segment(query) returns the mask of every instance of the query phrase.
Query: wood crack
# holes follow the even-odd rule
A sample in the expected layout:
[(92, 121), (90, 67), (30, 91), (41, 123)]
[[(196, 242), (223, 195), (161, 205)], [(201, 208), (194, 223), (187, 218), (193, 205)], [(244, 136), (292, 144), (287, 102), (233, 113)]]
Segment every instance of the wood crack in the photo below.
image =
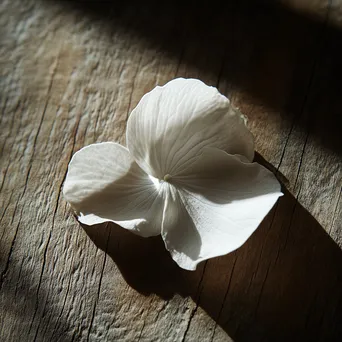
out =
[(332, 216), (331, 225), (329, 231), (329, 235), (330, 235), (333, 229), (337, 215), (338, 212), (340, 207), (341, 195), (342, 191), (342, 187), (340, 187), (340, 190), (334, 211)]
[(33, 323), (35, 319), (36, 315), (38, 311), (39, 305), (39, 294), (42, 282), (43, 275), (45, 268), (46, 260), (46, 256), (49, 244), (51, 239), (52, 234), (51, 230), (49, 234), (48, 240), (44, 249), (43, 258), (43, 262), (40, 274), (38, 285), (36, 293), (36, 302), (33, 317), (31, 321), (29, 329), (28, 334), (29, 335), (33, 326)]
[[(4, 209), (0, 219), (0, 221), (1, 223), (3, 219), (6, 212), (8, 208), (11, 203), (12, 196), (13, 194), (13, 190), (10, 195), (10, 197), (6, 206)], [(2, 232), (0, 239), (0, 243), (2, 241), (5, 231), (5, 229), (3, 229)]]
[(158, 311), (156, 319), (156, 323), (159, 319), (159, 316), (162, 311), (164, 311), (167, 306), (168, 306), (169, 300), (166, 300), (163, 305), (161, 309)]
[[(130, 94), (129, 101), (127, 109), (126, 118), (126, 123), (127, 123), (130, 113), (131, 104), (134, 90), (135, 88), (136, 79), (138, 75), (139, 71), (139, 69), (143, 56), (142, 54), (139, 59), (138, 65), (135, 73), (133, 77), (133, 81), (132, 88)], [(120, 138), (123, 137), (126, 129), (126, 124), (125, 126), (121, 134), (120, 133)]]
[(202, 274), (197, 288), (196, 295), (197, 299), (196, 302), (195, 307), (192, 311), (190, 315), (189, 319), (187, 323), (187, 326), (183, 335), (181, 342), (184, 342), (187, 334), (189, 330), (192, 320), (196, 313), (197, 312), (200, 301), (201, 295), (202, 290), (201, 287), (206, 269), (208, 261), (206, 261), (204, 266)]
[[(104, 256), (104, 259), (101, 271), (98, 287), (97, 295), (95, 299), (90, 324), (88, 331), (87, 338), (87, 342), (89, 342), (91, 332), (95, 317), (97, 304), (99, 300), (102, 282), (104, 271), (105, 266), (107, 258), (107, 253), (109, 241), (111, 233), (111, 231), (109, 230), (106, 244)], [(108, 222), (106, 225), (106, 229), (108, 229)]]
[(264, 249), (265, 244), (267, 240), (269, 233), (270, 232), (274, 222), (278, 208), (279, 202), (277, 201), (275, 205), (275, 206), (271, 221), (268, 227), (268, 229), (265, 238), (262, 243), (257, 265), (256, 269), (251, 278), (248, 289), (249, 291), (253, 278), (255, 277), (259, 270), (260, 263)]
[[(139, 336), (137, 342), (140, 342), (142, 336), (146, 323), (146, 317), (143, 321), (143, 325), (140, 331)], [(150, 302), (147, 310), (147, 314), (148, 314), (150, 309), (152, 305), (154, 300), (154, 296), (153, 296)], [(159, 313), (163, 310), (160, 310), (157, 315), (157, 317), (155, 321), (156, 324), (157, 322), (159, 317)], [(165, 303), (163, 308), (167, 306), (168, 302), (168, 299)]]
[(295, 125), (296, 120), (295, 115), (292, 121), (290, 129), (286, 139), (285, 144), (283, 148), (282, 154), (276, 170), (276, 176), (279, 172), (279, 170), (284, 158), (287, 146), (294, 127)]
[(22, 191), (21, 198), (25, 195), (30, 175), (33, 163), (33, 158), (36, 152), (36, 146), (37, 142), (43, 123), (46, 113), (49, 101), (49, 96), (51, 92), (54, 78), (57, 70), (59, 58), (59, 54), (55, 60), (55, 64), (52, 73), (51, 78), (46, 96), (46, 100), (44, 105), (43, 112), (41, 116), (37, 131), (33, 142), (33, 148), (29, 163), (29, 167), (28, 171), (26, 175), (26, 179), (23, 192)]
[[(71, 277), (73, 264), (74, 259), (74, 255), (73, 254), (72, 259), (70, 265), (70, 273), (69, 277), (68, 282), (66, 293), (63, 302), (62, 307), (58, 316), (55, 323), (51, 336), (53, 337), (57, 329), (63, 313), (66, 303), (67, 299), (70, 289), (71, 282), (72, 276)], [(76, 241), (78, 240), (78, 236), (79, 236), (77, 233)]]
[[(10, 165), (10, 161), (9, 161), (3, 172), (3, 177), (2, 182), (0, 186), (0, 194), (2, 190), (6, 179), (8, 169)], [(1, 156), (1, 152), (0, 154)]]
[(23, 257), (22, 260), (23, 261), (21, 261), (19, 270), (16, 284), (15, 289), (15, 297), (16, 297), (18, 292), (20, 281), (20, 279), (23, 267), (24, 259)]
[(255, 316), (256, 318), (259, 309), (260, 303), (264, 289), (265, 284), (268, 277), (269, 272), (270, 268), (270, 262), (267, 268), (266, 274), (263, 281), (260, 292), (258, 296), (257, 304), (256, 307), (255, 312)]
[(36, 341), (39, 331), (40, 327), (44, 317), (45, 317), (46, 307), (48, 302), (48, 298), (50, 294), (51, 284), (51, 280), (50, 283), (49, 289), (47, 293), (43, 308), (41, 317), (40, 317), (39, 321), (35, 334), (33, 341)]
[(215, 320), (215, 324), (211, 338), (211, 342), (213, 341), (216, 331), (217, 326), (219, 323), (223, 310), (225, 304), (230, 288), (234, 272), (236, 263), (238, 258), (236, 254), (235, 257), (231, 273), (229, 279), (229, 280), (221, 306), (217, 317)]
[(16, 240), (19, 228), (21, 221), (23, 209), (22, 208), (20, 216), (15, 232), (11, 245), (9, 254), (7, 258), (6, 264), (4, 270), (1, 275), (0, 284), (0, 291), (1, 291), (8, 271), (11, 258)]
[[(55, 219), (57, 212), (60, 199), (60, 197), (62, 190), (62, 186), (67, 173), (65, 173), (64, 177), (61, 183), (60, 182), (58, 194), (56, 201), (56, 204), (53, 215), (51, 229), (50, 228), (48, 239), (44, 249), (43, 258), (43, 262), (41, 270), (37, 289), (36, 294), (36, 303), (34, 312), (33, 317), (31, 321), (29, 330), (28, 334), (30, 334), (39, 306), (39, 294), (41, 286), (46, 263), (46, 258), (49, 245), (51, 240), (52, 234), (52, 232), (54, 228), (55, 223)], [(39, 324), (38, 327), (39, 329)]]

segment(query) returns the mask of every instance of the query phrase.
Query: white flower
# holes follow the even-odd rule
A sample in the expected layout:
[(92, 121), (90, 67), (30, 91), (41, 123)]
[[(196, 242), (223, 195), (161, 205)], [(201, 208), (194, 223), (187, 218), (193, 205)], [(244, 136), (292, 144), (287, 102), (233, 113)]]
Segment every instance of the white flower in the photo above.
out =
[(254, 231), (281, 195), (279, 183), (273, 174), (262, 166), (252, 162), (254, 155), (253, 137), (245, 125), (245, 119), (216, 88), (207, 86), (199, 80), (178, 78), (161, 87), (157, 87), (145, 95), (130, 115), (127, 125), (127, 148), (112, 142), (94, 144), (86, 147), (75, 153), (70, 163), (63, 191), (65, 197), (77, 213), (80, 222), (89, 225), (110, 221), (145, 237), (161, 234), (166, 247), (180, 267), (193, 271), (200, 261), (226, 254), (240, 247)]

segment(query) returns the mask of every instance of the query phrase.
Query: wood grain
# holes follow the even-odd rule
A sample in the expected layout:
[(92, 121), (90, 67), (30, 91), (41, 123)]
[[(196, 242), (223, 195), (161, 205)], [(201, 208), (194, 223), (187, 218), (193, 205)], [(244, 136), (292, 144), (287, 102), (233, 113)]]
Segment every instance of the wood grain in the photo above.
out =
[[(3, 0), (0, 6), (0, 60), (1, 64), (0, 123), (0, 341), (342, 341), (342, 201), (341, 197), (342, 169), (341, 109), (340, 81), (342, 74), (342, 3), (338, 0), (327, 1), (227, 2), (224, 6), (216, 1), (201, 5), (146, 2)], [(178, 268), (165, 250), (160, 238), (141, 239), (114, 225), (80, 227), (61, 194), (68, 163), (74, 152), (88, 144), (104, 141), (125, 142), (126, 122), (130, 112), (145, 92), (178, 76), (198, 78), (217, 87), (249, 117), (249, 126), (256, 138), (257, 160), (273, 170), (284, 184), (284, 195), (246, 244), (234, 253), (202, 263), (196, 272), (187, 272)]]

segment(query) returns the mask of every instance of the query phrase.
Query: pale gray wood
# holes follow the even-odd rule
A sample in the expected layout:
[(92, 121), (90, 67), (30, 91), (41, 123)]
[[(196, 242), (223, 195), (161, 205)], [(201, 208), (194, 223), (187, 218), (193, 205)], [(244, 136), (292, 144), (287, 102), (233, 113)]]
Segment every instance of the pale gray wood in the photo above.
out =
[[(229, 3), (222, 8), (215, 3), (196, 8), (186, 5), (143, 3), (107, 3), (25, 0), (6, 0), (0, 6), (1, 115), (0, 122), (0, 273), (0, 336), (2, 341), (335, 341), (342, 339), (340, 322), (342, 310), (342, 260), (341, 207), (342, 162), (340, 77), (342, 54), (339, 49), (342, 6), (340, 1), (282, 1), (280, 5)], [(184, 272), (174, 264), (159, 238), (142, 239), (113, 225), (80, 227), (60, 192), (72, 154), (85, 145), (102, 141), (125, 142), (125, 125), (130, 112), (144, 94), (155, 86), (178, 76), (198, 78), (217, 87), (249, 117), (249, 125), (256, 138), (257, 159), (272, 169), (284, 183), (284, 195), (246, 244), (234, 253), (202, 263), (196, 272)]]

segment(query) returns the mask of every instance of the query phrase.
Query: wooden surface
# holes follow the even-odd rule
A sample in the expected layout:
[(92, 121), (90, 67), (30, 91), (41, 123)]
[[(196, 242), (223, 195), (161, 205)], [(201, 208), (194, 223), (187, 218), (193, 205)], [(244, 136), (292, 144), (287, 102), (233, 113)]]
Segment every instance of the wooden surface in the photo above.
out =
[[(342, 341), (342, 208), (341, 203), (342, 161), (341, 121), (342, 109), (341, 81), (342, 71), (342, 1), (283, 1), (278, 3), (227, 1), (223, 7), (215, 0), (205, 4), (163, 5), (159, 2), (131, 2), (3, 0), (0, 5), (1, 76), (0, 173), (0, 341), (7, 341)], [(202, 263), (196, 272), (184, 272), (175, 265), (166, 251), (160, 238), (142, 239), (116, 226), (80, 227), (60, 193), (72, 153), (88, 144), (105, 141), (124, 142), (126, 120), (131, 110), (145, 92), (178, 76), (195, 77), (217, 87), (249, 117), (249, 125), (256, 138), (256, 149), (283, 183), (285, 194), (246, 244), (234, 253)]]

